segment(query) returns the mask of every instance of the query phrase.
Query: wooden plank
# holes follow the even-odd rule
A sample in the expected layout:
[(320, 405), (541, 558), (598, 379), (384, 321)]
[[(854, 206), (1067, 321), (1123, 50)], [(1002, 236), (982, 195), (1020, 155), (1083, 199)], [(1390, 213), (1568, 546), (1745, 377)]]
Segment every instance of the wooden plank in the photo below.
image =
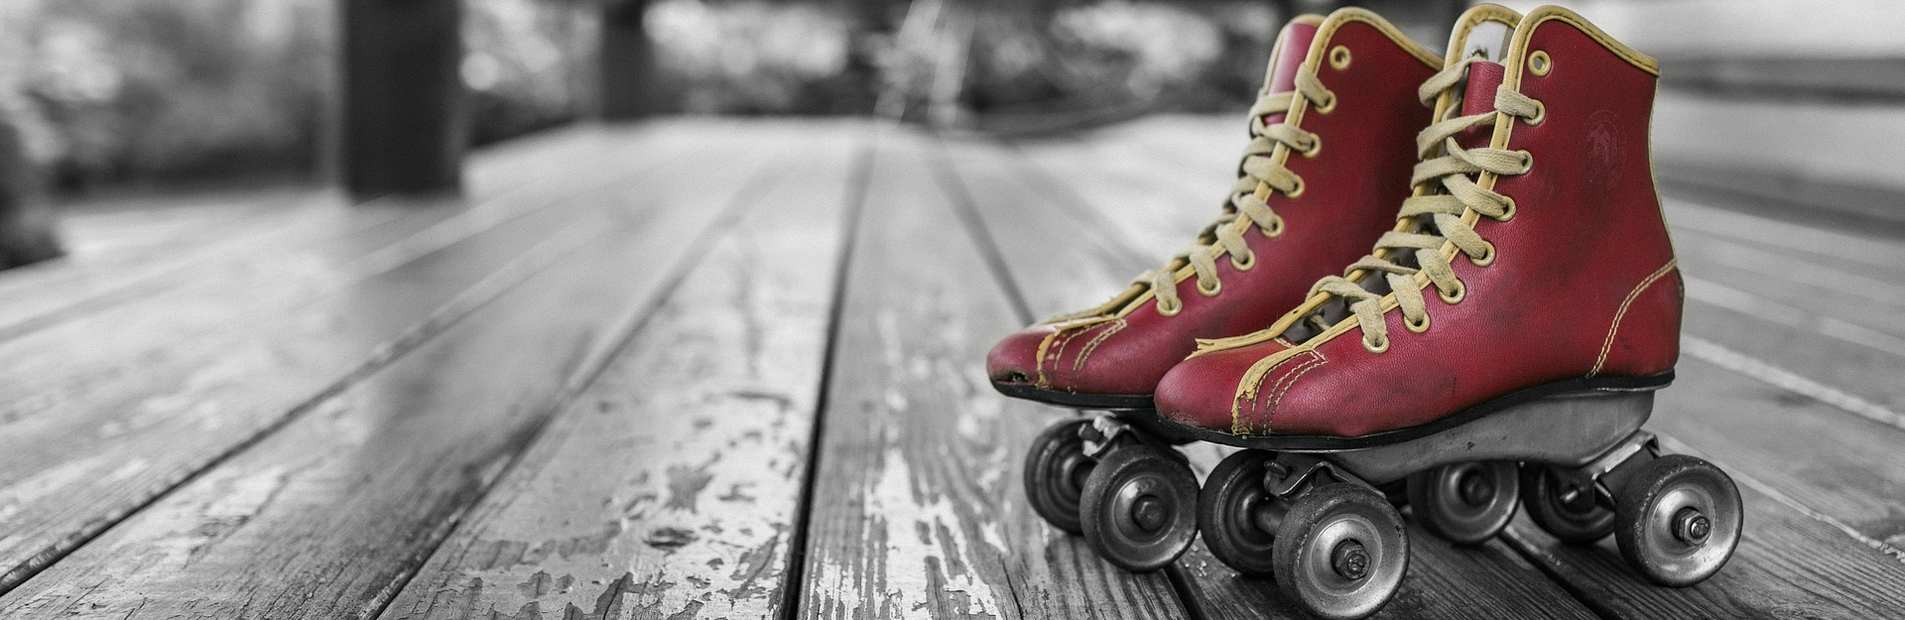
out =
[[(325, 617), (373, 614), (380, 610), (534, 438), (549, 417), (596, 374), (647, 308), (720, 229), (713, 225), (742, 205), (753, 180), (750, 161), (733, 157), (708, 157), (690, 168), (695, 172), (648, 184), (640, 191), (662, 202), (648, 209), (619, 195), (604, 198), (627, 207), (606, 222), (591, 222), (579, 241), (555, 252), (547, 266), (394, 363), (312, 403), (307, 412), (144, 509), (130, 519), (0, 599), (0, 615), (42, 615), (58, 610), (94, 615)], [(379, 311), (373, 300), (362, 311)]]
[[(709, 185), (727, 190), (735, 172), (704, 165), (664, 177), (633, 177), (625, 184), (571, 199), (547, 212), (563, 216), (532, 226), (503, 226), (479, 235), (429, 244), (427, 252), (388, 254), (358, 280), (339, 283), (338, 290), (288, 307), (269, 307), (225, 320), (225, 331), (204, 336), (169, 336), (174, 312), (195, 320), (196, 314), (217, 312), (223, 299), (183, 298), (174, 308), (117, 316), (112, 323), (77, 323), (10, 343), (5, 416), (0, 418), (0, 511), (8, 514), (9, 528), (0, 534), (0, 588), (9, 587), (224, 456), (308, 408), (312, 400), (381, 367), (546, 266), (558, 256), (628, 219), (643, 220), (639, 240), (701, 215), (672, 212), (669, 206), (707, 195)], [(751, 160), (739, 143), (753, 144), (760, 132), (751, 132), (708, 154), (704, 162), (726, 160), (742, 170)]]
[[(322, 195), (307, 200), (313, 204), (285, 205), (284, 215), (252, 216), (264, 225), (214, 227), (140, 251), (127, 251), (101, 262), (80, 256), (38, 277), (0, 280), (0, 293), (18, 301), (0, 308), (0, 342), (179, 288), (221, 288), (247, 298), (331, 275), (316, 267), (348, 261), (409, 239), (477, 220), (493, 226), (530, 213), (564, 195), (583, 191), (626, 175), (629, 168), (614, 166), (563, 175), (545, 165), (520, 167), (543, 170), (541, 177), (526, 177), (515, 168), (495, 171), (516, 184), (502, 187), (489, 182), (465, 201), (438, 201), (434, 209), (391, 199), (350, 208)], [(628, 161), (632, 153), (611, 151), (586, 139), (545, 143), (544, 158), (573, 161)], [(663, 132), (656, 138), (680, 140), (679, 132)], [(665, 161), (660, 153), (634, 161), (651, 162)], [(635, 141), (623, 141), (623, 151), (632, 151)], [(74, 235), (84, 240), (83, 228)]]
[(808, 155), (798, 169), (772, 186), (752, 190), (770, 203), (757, 205), (705, 254), (598, 379), (546, 430), (518, 467), (485, 498), (390, 606), (385, 615), (406, 618), (457, 618), (481, 615), (616, 617), (679, 614), (736, 618), (778, 616), (793, 527), (801, 498), (835, 286), (833, 266), (840, 257), (850, 184), (864, 183), (862, 147), (850, 126), (806, 142)]
[[(1022, 149), (1028, 159), (1062, 162), (1108, 162), (1103, 166), (1073, 166), (1064, 176), (1066, 197), (1045, 195), (1045, 199), (1077, 200), (1098, 206), (1099, 215), (1073, 220), (1027, 217), (1023, 209), (1008, 209), (1041, 194), (1040, 184), (1023, 177), (1049, 173), (1041, 166), (1000, 154), (990, 158), (973, 156), (954, 158), (982, 216), (994, 222), (994, 230), (1017, 228), (1019, 235), (1045, 239), (1043, 245), (1001, 242), (999, 249), (1007, 264), (1023, 266), (1013, 272), (1028, 292), (1094, 286), (1102, 295), (1117, 288), (1122, 279), (1062, 243), (1069, 237), (1108, 233), (1108, 220), (1143, 218), (1135, 210), (1186, 214), (1201, 210), (1205, 217), (1215, 217), (1214, 203), (1142, 162), (1122, 167), (1109, 163), (1122, 157), (1097, 152), (1096, 146), (1057, 141), (1050, 145), (1025, 145)], [(1502, 543), (1494, 542), (1472, 549), (1458, 549), (1411, 525), (1412, 570), (1397, 598), (1381, 613), (1385, 617), (1588, 617), (1589, 613)], [(1176, 566), (1193, 605), (1205, 617), (1254, 617), (1297, 614), (1296, 608), (1279, 596), (1270, 582), (1239, 577), (1197, 544)], [(1201, 476), (1230, 450), (1210, 445), (1196, 445), (1186, 449)], [(1149, 198), (1160, 202), (1122, 200), (1121, 180), (1160, 189)], [(1208, 184), (1219, 193), (1229, 187), (1228, 180)], [(1160, 240), (1150, 239), (1131, 245), (1161, 246)], [(1043, 307), (1035, 312), (1056, 312), (1063, 307)]]
[(936, 185), (919, 137), (893, 136), (878, 149), (864, 215), (853, 247), (831, 368), (808, 525), (798, 615), (806, 618), (985, 615), (1016, 618), (1184, 616), (1165, 575), (1130, 575), (1096, 558), (1082, 543), (1046, 527), (1022, 500), (1015, 465), (1044, 420), (1038, 408), (1005, 400), (991, 390), (978, 363), (990, 339), (1021, 322), (997, 289), (943, 188)]

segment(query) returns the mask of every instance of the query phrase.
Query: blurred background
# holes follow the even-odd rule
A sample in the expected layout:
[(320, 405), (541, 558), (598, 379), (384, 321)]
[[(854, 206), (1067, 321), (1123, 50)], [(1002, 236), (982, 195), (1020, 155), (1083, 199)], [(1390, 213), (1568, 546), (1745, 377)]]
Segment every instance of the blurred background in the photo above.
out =
[[(0, 4), (0, 267), (59, 256), (58, 213), (127, 207), (126, 198), (232, 186), (331, 186), (350, 172), (339, 169), (345, 52), (352, 19), (387, 20), (374, 5), (443, 5), (458, 31), (446, 39), (458, 55), (448, 87), (460, 91), (446, 149), (479, 148), (567, 123), (657, 115), (875, 115), (951, 131), (1017, 134), (1060, 132), (1156, 113), (1236, 113), (1251, 103), (1276, 29), (1293, 12), (1325, 12), (1341, 4), (1368, 5), (1400, 24), (1422, 43), (1438, 47), (1464, 1), (1335, 2), (1286, 0), (479, 0), (400, 3), (365, 0), (170, 0), (10, 0)], [(1741, 194), (1743, 207), (1776, 210), (1798, 201), (1826, 216), (1897, 230), (1905, 138), (1905, 21), (1905, 5), (1876, 0), (1825, 3), (1770, 0), (1589, 0), (1567, 3), (1622, 39), (1661, 59), (1664, 76), (1654, 126), (1659, 175), (1668, 183)]]

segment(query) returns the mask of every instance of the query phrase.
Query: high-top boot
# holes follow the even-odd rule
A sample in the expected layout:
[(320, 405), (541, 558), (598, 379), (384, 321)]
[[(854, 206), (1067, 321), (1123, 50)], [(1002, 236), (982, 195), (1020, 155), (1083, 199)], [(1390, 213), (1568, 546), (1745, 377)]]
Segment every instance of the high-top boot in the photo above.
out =
[(1657, 64), (1564, 9), (1543, 6), (1518, 19), (1501, 54), (1452, 55), (1444, 70), (1422, 84), (1422, 97), (1437, 99), (1437, 121), (1420, 133), (1412, 196), (1401, 203), (1397, 226), (1342, 275), (1320, 279), (1308, 300), (1262, 332), (1205, 344), (1159, 382), (1152, 420), (1164, 434), (1182, 434), (1241, 447), (1209, 473), (1199, 496), (1200, 531), (1212, 549), (1258, 549), (1283, 593), (1319, 617), (1360, 617), (1374, 612), (1393, 595), (1407, 569), (1407, 536), (1399, 513), (1377, 488), (1402, 482), (1413, 519), (1455, 543), (1476, 543), (1498, 533), (1522, 506), (1540, 527), (1566, 541), (1587, 542), (1612, 534), (1631, 566), (1656, 583), (1688, 586), (1719, 571), (1739, 542), (1743, 515), (1737, 488), (1721, 469), (1694, 456), (1665, 454), (1644, 427), (1656, 391), (1672, 381), (1681, 321), (1682, 285), (1653, 184), (1648, 139)]
[(1101, 305), (1035, 325), (1007, 336), (987, 355), (988, 376), (1004, 394), (1055, 404), (1087, 408), (1148, 409), (1157, 380), (1195, 348), (1195, 339), (1238, 335), (1262, 328), (1303, 299), (1310, 283), (1360, 255), (1393, 222), (1394, 204), (1409, 193), (1406, 172), (1414, 160), (1407, 142), (1423, 125), (1424, 109), (1415, 97), (1415, 86), (1435, 72), (1441, 61), (1374, 14), (1360, 9), (1343, 9), (1326, 18), (1300, 16), (1284, 27), (1278, 38), (1259, 99), (1250, 113), (1250, 142), (1220, 217), (1187, 249)]
[(1156, 401), (1161, 414), (1183, 425), (1239, 436), (1313, 437), (1353, 446), (1355, 438), (1398, 432), (1441, 421), (1496, 398), (1609, 387), (1658, 388), (1670, 382), (1677, 353), (1683, 289), (1654, 187), (1649, 154), (1649, 119), (1657, 74), (1655, 60), (1619, 43), (1570, 11), (1546, 6), (1520, 20), (1504, 64), (1477, 57), (1460, 58), (1423, 86), (1424, 95), (1441, 97), (1447, 109), (1416, 141), (1422, 157), (1413, 174), (1417, 194), (1402, 203), (1398, 226), (1343, 275), (1316, 282), (1311, 298), (1263, 332), (1211, 344), (1174, 368), (1159, 386)]

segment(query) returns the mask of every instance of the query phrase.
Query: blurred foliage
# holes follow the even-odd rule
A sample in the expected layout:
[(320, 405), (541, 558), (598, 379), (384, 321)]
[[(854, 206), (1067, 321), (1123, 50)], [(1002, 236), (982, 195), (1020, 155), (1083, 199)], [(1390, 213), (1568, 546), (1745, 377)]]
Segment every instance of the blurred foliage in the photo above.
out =
[[(951, 124), (973, 114), (1029, 110), (1063, 114), (1084, 107), (1136, 106), (1207, 109), (1246, 103), (1257, 85), (1277, 19), (1262, 1), (904, 0), (879, 1), (652, 0), (645, 19), (663, 75), (647, 77), (674, 100), (669, 108), (692, 113), (765, 114), (867, 112), (876, 96), (889, 115)], [(166, 0), (8, 0), (0, 3), (0, 118), (14, 127), (26, 152), (61, 189), (247, 174), (314, 176), (320, 170), (335, 69), (336, 0)], [(465, 58), (459, 72), (471, 91), (472, 142), (483, 144), (578, 118), (586, 113), (598, 16), (595, 0), (465, 0)]]

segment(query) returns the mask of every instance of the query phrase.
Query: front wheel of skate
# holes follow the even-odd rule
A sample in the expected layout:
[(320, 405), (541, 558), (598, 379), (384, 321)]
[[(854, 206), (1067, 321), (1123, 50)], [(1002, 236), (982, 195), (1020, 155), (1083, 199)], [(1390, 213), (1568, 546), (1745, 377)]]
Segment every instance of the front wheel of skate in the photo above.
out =
[(1081, 491), (1096, 462), (1087, 455), (1079, 431), (1091, 422), (1087, 418), (1065, 419), (1049, 426), (1034, 439), (1026, 455), (1022, 481), (1029, 502), (1034, 511), (1054, 527), (1075, 535), (1083, 532), (1079, 514)]
[(1413, 473), (1407, 480), (1408, 502), (1417, 520), (1440, 537), (1458, 544), (1474, 544), (1483, 542), (1495, 536), (1514, 516), (1518, 501), (1519, 474), (1515, 463), (1508, 461), (1460, 462)]
[(1102, 557), (1123, 568), (1138, 572), (1152, 571), (1171, 563), (1191, 545), (1198, 531), (1193, 509), (1197, 501), (1197, 480), (1187, 464), (1175, 455), (1146, 444), (1133, 444), (1116, 448), (1100, 460), (1087, 478), (1082, 492), (1080, 513), (1083, 533), (1089, 543)]
[(1281, 592), (1308, 612), (1322, 618), (1363, 618), (1376, 612), (1395, 595), (1408, 568), (1408, 544), (1401, 516), (1380, 492), (1353, 483), (1339, 482), (1316, 487), (1293, 502), (1278, 531), (1273, 555), (1275, 579)]
[(1617, 514), (1597, 500), (1597, 493), (1590, 481), (1571, 482), (1550, 466), (1527, 464), (1521, 469), (1522, 505), (1532, 520), (1542, 529), (1564, 543), (1575, 544), (1591, 543), (1602, 539), (1613, 532)]
[(1637, 571), (1654, 583), (1670, 586), (1686, 586), (1701, 582), (1719, 570), (1731, 556), (1741, 536), (1743, 511), (1736, 485), (1721, 469), (1701, 459), (1685, 455), (1666, 455), (1649, 462), (1625, 481), (1617, 496), (1615, 537), (1621, 553)]
[(1288, 506), (1281, 499), (1270, 494), (1264, 487), (1266, 465), (1275, 458), (1272, 453), (1256, 450), (1244, 450), (1229, 455), (1211, 471), (1198, 495), (1197, 518), (1199, 532), (1212, 555), (1244, 576), (1266, 576), (1272, 574), (1275, 530)]

